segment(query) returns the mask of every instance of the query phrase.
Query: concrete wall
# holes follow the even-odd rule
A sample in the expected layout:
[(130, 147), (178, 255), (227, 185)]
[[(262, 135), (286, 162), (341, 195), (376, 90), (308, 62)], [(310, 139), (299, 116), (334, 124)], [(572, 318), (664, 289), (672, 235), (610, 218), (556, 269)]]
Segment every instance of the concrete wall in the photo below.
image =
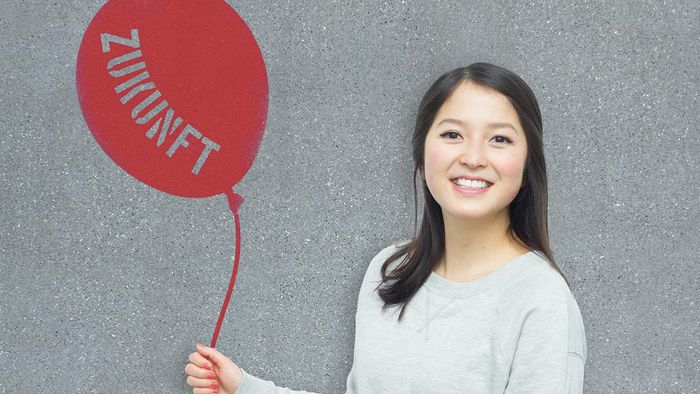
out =
[[(511, 2), (471, 1), (294, 2), (228, 1), (253, 31), (266, 63), (270, 89), (268, 122), (256, 161), (235, 190), (246, 199), (240, 210), (242, 230), (241, 266), (217, 347), (251, 373), (284, 386), (326, 393), (343, 391), (351, 363), (357, 291), (370, 258), (390, 243), (413, 234), (410, 140), (415, 113), (423, 91), (444, 71), (484, 60), (513, 70), (529, 83), (539, 100), (543, 116), (549, 181), (551, 238), (557, 261), (569, 278), (584, 319), (589, 350), (585, 386), (588, 393), (695, 392), (698, 386), (698, 207), (698, 50), (700, 7), (695, 1)], [(3, 1), (0, 7), (0, 344), (0, 392), (190, 392), (183, 369), (196, 341), (209, 342), (228, 282), (234, 250), (233, 220), (224, 196), (196, 199), (176, 197), (149, 187), (124, 172), (99, 147), (86, 125), (76, 96), (75, 63), (83, 33), (103, 1)]]

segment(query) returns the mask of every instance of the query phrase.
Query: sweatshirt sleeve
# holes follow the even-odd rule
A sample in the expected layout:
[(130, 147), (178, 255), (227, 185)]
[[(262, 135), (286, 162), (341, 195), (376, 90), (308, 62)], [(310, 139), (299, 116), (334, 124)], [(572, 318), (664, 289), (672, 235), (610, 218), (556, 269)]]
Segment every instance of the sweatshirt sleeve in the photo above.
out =
[(514, 331), (509, 335), (517, 340), (505, 394), (531, 393), (582, 394), (583, 384), (585, 357), (585, 350), (581, 351), (581, 342), (586, 340), (580, 337), (583, 333), (582, 322), (578, 309), (567, 296), (567, 290), (559, 288), (545, 294), (538, 294), (527, 303), (527, 307), (522, 309), (518, 323), (510, 327)]
[[(277, 386), (272, 382), (261, 379), (248, 373), (242, 368), (243, 378), (238, 388), (234, 394), (316, 394), (318, 393), (303, 391), (296, 391), (288, 388)], [(356, 382), (354, 376), (355, 367), (354, 362), (346, 382), (347, 388), (346, 394), (356, 394), (357, 392)]]
[(301, 391), (295, 391), (285, 387), (276, 386), (272, 381), (263, 380), (248, 373), (242, 368), (241, 369), (243, 373), (243, 377), (239, 386), (235, 393), (236, 394), (318, 394), (313, 392)]

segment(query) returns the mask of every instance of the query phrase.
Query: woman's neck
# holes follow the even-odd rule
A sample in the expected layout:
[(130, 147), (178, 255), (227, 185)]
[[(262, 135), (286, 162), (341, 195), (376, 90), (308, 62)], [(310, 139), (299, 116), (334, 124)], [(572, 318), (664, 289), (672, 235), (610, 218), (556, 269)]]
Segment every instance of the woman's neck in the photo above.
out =
[(507, 209), (495, 217), (491, 217), (468, 221), (443, 215), (445, 235), (445, 253), (433, 270), (441, 276), (449, 280), (459, 282), (477, 279), (488, 274), (514, 258), (529, 251), (507, 235), (507, 231), (510, 221)]

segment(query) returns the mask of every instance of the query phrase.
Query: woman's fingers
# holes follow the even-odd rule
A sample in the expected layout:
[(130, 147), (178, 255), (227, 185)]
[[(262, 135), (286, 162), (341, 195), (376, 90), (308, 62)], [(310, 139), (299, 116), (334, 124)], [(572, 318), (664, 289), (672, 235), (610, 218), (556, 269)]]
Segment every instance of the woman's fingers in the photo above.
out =
[(218, 385), (216, 381), (217, 380), (213, 380), (196, 378), (192, 376), (188, 376), (186, 380), (187, 384), (195, 388), (208, 388), (214, 390), (218, 390)]
[(194, 352), (189, 355), (189, 361), (193, 363), (195, 366), (206, 369), (212, 369), (212, 365), (210, 361), (206, 359), (203, 355), (198, 352)]
[(186, 371), (193, 377), (188, 381), (198, 385), (200, 382), (192, 379), (209, 379), (209, 375), (203, 375), (208, 372), (215, 374), (215, 379), (219, 385), (218, 389), (223, 393), (232, 393), (236, 391), (243, 377), (243, 372), (232, 360), (215, 349), (198, 343), (196, 346), (196, 351), (189, 356), (192, 366), (186, 366)]
[(189, 359), (191, 362), (186, 365), (185, 372), (189, 375), (186, 380), (187, 384), (194, 388), (192, 393), (201, 394), (214, 394), (218, 393), (218, 383), (214, 374), (211, 369), (212, 367), (210, 362), (205, 359), (202, 355), (196, 352), (190, 354)]
[(215, 379), (216, 377), (212, 371), (210, 370), (197, 367), (196, 364), (188, 363), (185, 368), (185, 372), (190, 376), (197, 378), (206, 379)]

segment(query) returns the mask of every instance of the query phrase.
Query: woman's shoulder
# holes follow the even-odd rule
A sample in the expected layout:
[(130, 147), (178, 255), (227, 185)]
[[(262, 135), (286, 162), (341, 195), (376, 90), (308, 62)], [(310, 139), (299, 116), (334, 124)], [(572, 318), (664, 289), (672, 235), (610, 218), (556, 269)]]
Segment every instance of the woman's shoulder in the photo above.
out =
[[(365, 299), (374, 299), (378, 296), (374, 293), (376, 289), (382, 282), (381, 268), (388, 258), (397, 252), (401, 247), (406, 245), (406, 241), (399, 241), (383, 247), (377, 252), (375, 252), (370, 262), (366, 266), (366, 270), (362, 282), (358, 299), (358, 305), (363, 305)], [(390, 272), (401, 259), (399, 258), (391, 262), (387, 272)]]
[[(381, 278), (381, 268), (387, 260), (390, 257), (406, 246), (411, 240), (401, 240), (382, 247), (378, 252), (376, 252), (368, 265), (366, 269), (365, 280), (369, 279), (376, 280), (377, 278)], [(392, 261), (391, 260), (387, 273), (403, 260), (398, 258)]]
[(539, 252), (531, 251), (527, 255), (519, 269), (513, 271), (499, 286), (499, 309), (503, 315), (518, 318), (527, 317), (532, 311), (543, 311), (574, 322), (582, 324), (581, 314), (577, 301), (565, 279), (550, 262), (548, 258)]
[(547, 257), (540, 252), (532, 250), (523, 256), (523, 260), (520, 264), (519, 268), (512, 271), (504, 280), (501, 287), (502, 292), (513, 297), (529, 299), (546, 299), (555, 294), (564, 295), (571, 292), (563, 276), (556, 270)]

